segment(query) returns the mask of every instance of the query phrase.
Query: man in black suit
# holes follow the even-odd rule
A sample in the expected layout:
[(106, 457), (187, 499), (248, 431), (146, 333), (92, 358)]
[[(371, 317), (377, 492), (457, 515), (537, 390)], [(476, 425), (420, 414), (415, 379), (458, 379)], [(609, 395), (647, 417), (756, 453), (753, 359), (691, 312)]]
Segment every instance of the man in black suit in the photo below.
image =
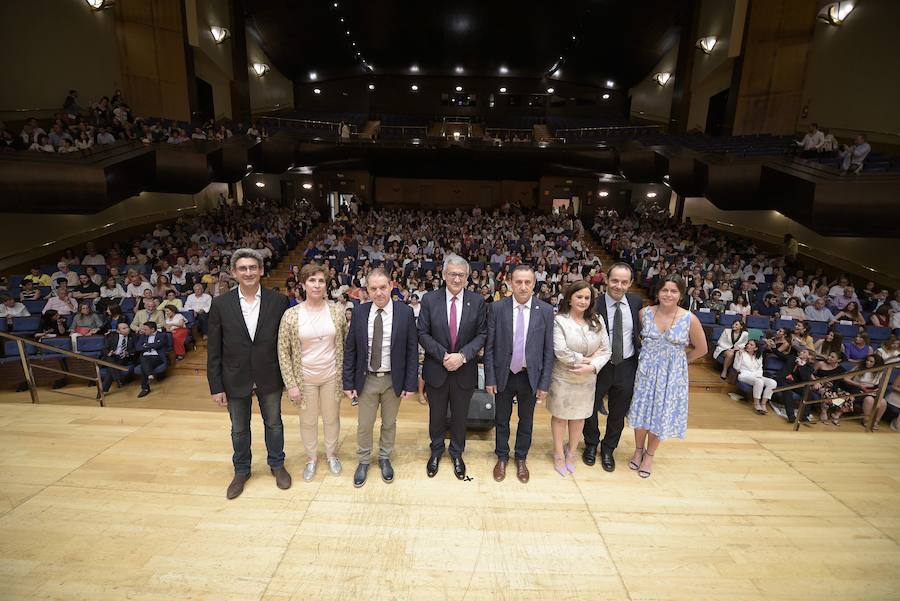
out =
[[(600, 445), (602, 467), (607, 473), (615, 470), (614, 451), (618, 444), (632, 399), (637, 369), (641, 327), (639, 314), (642, 304), (641, 297), (627, 292), (633, 281), (633, 270), (628, 263), (614, 263), (607, 272), (607, 292), (599, 296), (596, 309), (603, 320), (609, 333), (612, 355), (610, 361), (603, 367), (598, 375), (595, 393), (595, 411), (585, 422), (583, 430), (585, 445), (582, 458), (585, 464), (591, 466), (595, 464), (597, 449)], [(608, 395), (608, 414), (604, 438), (600, 441), (599, 422), (597, 414), (605, 395)]]
[(134, 352), (140, 356), (139, 361), (141, 369), (141, 389), (137, 396), (141, 398), (147, 396), (151, 391), (148, 380), (152, 377), (162, 378), (168, 366), (166, 355), (166, 337), (164, 333), (159, 331), (157, 323), (153, 321), (147, 321), (140, 326), (140, 335), (134, 343)]
[[(109, 362), (128, 367), (134, 363), (134, 357), (136, 337), (132, 332), (127, 322), (122, 321), (118, 323), (115, 331), (110, 331), (105, 335), (104, 344), (103, 359)], [(129, 373), (127, 372), (107, 368), (102, 384), (104, 394), (109, 391), (113, 380), (121, 387), (123, 377)]]
[(231, 272), (240, 284), (237, 288), (215, 298), (210, 308), (208, 326), (208, 382), (213, 401), (220, 407), (227, 407), (230, 415), (235, 475), (227, 490), (227, 498), (232, 499), (240, 495), (250, 474), (251, 458), (250, 444), (251, 396), (255, 390), (265, 428), (265, 439), (268, 455), (267, 462), (279, 488), (286, 489), (291, 486), (291, 476), (284, 467), (284, 438), (281, 408), (283, 386), (277, 350), (278, 332), (282, 316), (290, 304), (287, 297), (262, 287), (260, 283), (264, 264), (263, 257), (254, 249), (239, 249), (231, 256)]
[(484, 357), (486, 391), (495, 395), (496, 454), (498, 459), (493, 471), (495, 481), (504, 481), (509, 457), (510, 420), (515, 396), (517, 403), (519, 420), (516, 433), (515, 458), (517, 476), (521, 483), (527, 483), (530, 475), (525, 461), (531, 444), (533, 421), (536, 399), (545, 399), (549, 387), (554, 361), (553, 331), (554, 311), (549, 304), (534, 297), (535, 273), (529, 265), (520, 264), (513, 270), (510, 279), (513, 295), (492, 304), (488, 317), (487, 338)]
[(401, 400), (417, 392), (417, 352), (418, 346), (416, 324), (412, 309), (403, 303), (390, 300), (391, 288), (389, 277), (384, 269), (378, 267), (371, 270), (367, 276), (366, 287), (372, 302), (358, 305), (354, 308), (344, 348), (343, 369), (343, 390), (349, 399), (359, 398), (357, 439), (359, 464), (354, 476), (354, 486), (358, 488), (365, 484), (373, 447), (373, 430), (379, 406), (381, 413), (380, 445), (378, 459), (382, 479), (388, 483), (393, 481), (394, 473), (390, 460), (396, 437), (396, 420)]
[(426, 294), (422, 300), (418, 323), (419, 343), (425, 350), (423, 373), (429, 407), (429, 432), (431, 440), (431, 456), (427, 463), (426, 470), (429, 477), (435, 477), (445, 447), (444, 438), (448, 405), (451, 413), (450, 430), (450, 453), (456, 477), (462, 481), (466, 476), (466, 468), (462, 458), (465, 447), (466, 420), (470, 401), (477, 384), (477, 358), (486, 341), (487, 331), (485, 304), (480, 294), (464, 290), (470, 270), (466, 260), (456, 255), (449, 255), (445, 258), (443, 272), (446, 286)]

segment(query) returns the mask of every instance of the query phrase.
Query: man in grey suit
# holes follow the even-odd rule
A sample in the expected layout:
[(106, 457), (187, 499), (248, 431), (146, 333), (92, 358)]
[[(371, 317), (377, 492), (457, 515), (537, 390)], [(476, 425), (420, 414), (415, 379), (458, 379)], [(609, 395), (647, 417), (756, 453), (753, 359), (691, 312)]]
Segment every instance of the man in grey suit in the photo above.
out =
[[(600, 447), (601, 463), (604, 470), (610, 472), (615, 470), (614, 452), (619, 442), (633, 394), (637, 370), (641, 327), (639, 312), (643, 303), (639, 296), (627, 292), (633, 281), (633, 269), (626, 263), (614, 263), (607, 272), (607, 292), (598, 297), (596, 310), (603, 320), (609, 334), (612, 353), (611, 359), (598, 374), (595, 392), (595, 412), (585, 421), (583, 432), (585, 445), (582, 457), (585, 464), (591, 466), (595, 465), (598, 446)], [(597, 414), (602, 404), (604, 396), (608, 396), (608, 414), (604, 437), (600, 440), (599, 422)]]
[(515, 267), (510, 277), (513, 295), (492, 304), (488, 319), (487, 338), (484, 358), (486, 391), (495, 395), (496, 464), (493, 471), (494, 480), (499, 482), (504, 480), (509, 457), (510, 420), (515, 396), (517, 403), (519, 420), (516, 433), (515, 450), (516, 475), (520, 482), (528, 483), (529, 475), (526, 460), (532, 439), (532, 430), (536, 399), (544, 400), (549, 388), (554, 359), (553, 334), (554, 311), (549, 304), (534, 297), (535, 273), (530, 266), (522, 264)]
[(470, 402), (478, 380), (477, 360), (487, 338), (486, 308), (481, 295), (464, 289), (470, 270), (467, 260), (455, 255), (445, 257), (443, 272), (446, 286), (426, 294), (422, 300), (418, 321), (419, 343), (425, 351), (422, 375), (425, 383), (429, 409), (429, 433), (431, 440), (431, 455), (426, 466), (427, 477), (435, 477), (445, 447), (444, 438), (448, 405), (451, 413), (450, 428), (450, 454), (457, 479), (464, 480), (466, 476), (466, 467), (462, 457), (465, 447), (466, 421)]

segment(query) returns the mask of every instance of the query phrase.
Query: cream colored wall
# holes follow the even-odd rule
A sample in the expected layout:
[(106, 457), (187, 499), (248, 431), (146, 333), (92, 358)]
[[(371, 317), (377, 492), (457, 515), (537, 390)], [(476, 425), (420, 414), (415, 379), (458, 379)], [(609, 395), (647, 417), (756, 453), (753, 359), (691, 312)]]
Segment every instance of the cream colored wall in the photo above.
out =
[(23, 108), (60, 109), (69, 89), (78, 89), (80, 101), (83, 107), (105, 95), (111, 96), (122, 81), (116, 37), (115, 10), (92, 11), (83, 0), (3, 0), (0, 4), (0, 54), (3, 58), (1, 73), (3, 82), (0, 86), (0, 111)]
[(0, 269), (5, 269), (37, 257), (63, 250), (110, 233), (143, 224), (176, 217), (181, 212), (214, 207), (220, 192), (228, 196), (227, 183), (213, 183), (195, 195), (145, 192), (127, 199), (99, 213), (88, 215), (75, 215), (3, 214), (3, 234), (0, 238)]
[[(628, 91), (632, 99), (631, 106), (631, 118), (653, 121), (660, 123), (668, 123), (670, 117), (672, 96), (674, 88), (674, 76), (676, 65), (678, 49), (678, 44), (675, 44), (663, 57), (645, 78), (635, 86)], [(660, 86), (652, 79), (658, 72), (671, 72), (673, 76), (665, 86)]]
[(687, 130), (705, 130), (709, 99), (712, 96), (730, 87), (734, 60), (731, 56), (731, 40), (735, 5), (734, 0), (703, 0), (701, 7), (698, 25), (697, 37), (716, 36), (717, 42), (709, 56), (698, 49), (694, 49), (695, 54), (691, 80), (690, 103)]
[[(294, 104), (293, 82), (278, 71), (257, 42), (257, 33), (251, 28), (247, 26), (247, 46), (249, 77), (249, 86), (251, 111), (255, 114), (283, 108), (293, 108)], [(251, 66), (257, 62), (269, 65), (270, 71), (261, 78), (257, 77)]]
[(722, 211), (704, 197), (689, 197), (685, 199), (684, 218), (690, 217), (696, 224), (705, 223), (723, 230), (769, 242), (779, 244), (785, 234), (790, 233), (802, 244), (801, 252), (863, 278), (875, 279), (883, 283), (900, 287), (900, 238), (824, 237), (773, 210), (741, 211)]
[(189, 0), (185, 3), (188, 22), (188, 39), (193, 48), (195, 75), (212, 85), (215, 114), (217, 119), (232, 117), (231, 84), (233, 77), (232, 53), (233, 43), (231, 39), (226, 39), (222, 44), (216, 44), (210, 30), (211, 25), (231, 29), (228, 0)]
[(896, 0), (866, 0), (858, 2), (843, 24), (837, 27), (818, 22), (815, 27), (808, 70), (803, 93), (804, 102), (808, 107), (808, 118), (800, 121), (798, 127), (805, 130), (810, 121), (817, 121), (821, 126), (834, 129), (838, 137), (847, 136), (858, 130), (890, 133), (892, 136), (874, 136), (874, 140), (897, 144), (900, 133), (900, 113), (897, 109), (897, 101), (900, 96), (900, 80), (895, 76), (900, 61), (900, 45), (897, 28), (900, 23), (900, 3)]

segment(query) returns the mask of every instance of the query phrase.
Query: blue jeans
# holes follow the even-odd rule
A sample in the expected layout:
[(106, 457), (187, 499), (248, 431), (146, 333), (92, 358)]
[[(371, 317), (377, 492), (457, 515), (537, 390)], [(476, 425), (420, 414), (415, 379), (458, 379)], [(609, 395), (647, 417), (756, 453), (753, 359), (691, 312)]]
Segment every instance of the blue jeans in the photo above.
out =
[[(235, 474), (249, 474), (251, 463), (251, 432), (250, 428), (252, 397), (234, 398), (228, 397), (228, 409), (231, 420), (231, 436), (233, 448), (233, 460)], [(281, 403), (282, 389), (266, 394), (256, 394), (264, 424), (265, 441), (268, 454), (267, 463), (273, 469), (283, 467), (285, 458), (284, 447), (284, 433), (281, 412)]]

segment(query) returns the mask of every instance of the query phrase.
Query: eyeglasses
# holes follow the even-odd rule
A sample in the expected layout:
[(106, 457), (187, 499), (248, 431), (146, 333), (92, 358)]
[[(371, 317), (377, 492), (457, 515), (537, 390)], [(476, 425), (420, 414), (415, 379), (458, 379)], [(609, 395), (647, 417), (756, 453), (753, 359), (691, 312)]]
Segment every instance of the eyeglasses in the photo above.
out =
[(257, 265), (246, 265), (244, 266), (236, 267), (235, 270), (240, 273), (254, 273), (260, 271), (260, 267)]
[(448, 279), (460, 280), (466, 278), (468, 274), (464, 273), (447, 273), (445, 274)]

